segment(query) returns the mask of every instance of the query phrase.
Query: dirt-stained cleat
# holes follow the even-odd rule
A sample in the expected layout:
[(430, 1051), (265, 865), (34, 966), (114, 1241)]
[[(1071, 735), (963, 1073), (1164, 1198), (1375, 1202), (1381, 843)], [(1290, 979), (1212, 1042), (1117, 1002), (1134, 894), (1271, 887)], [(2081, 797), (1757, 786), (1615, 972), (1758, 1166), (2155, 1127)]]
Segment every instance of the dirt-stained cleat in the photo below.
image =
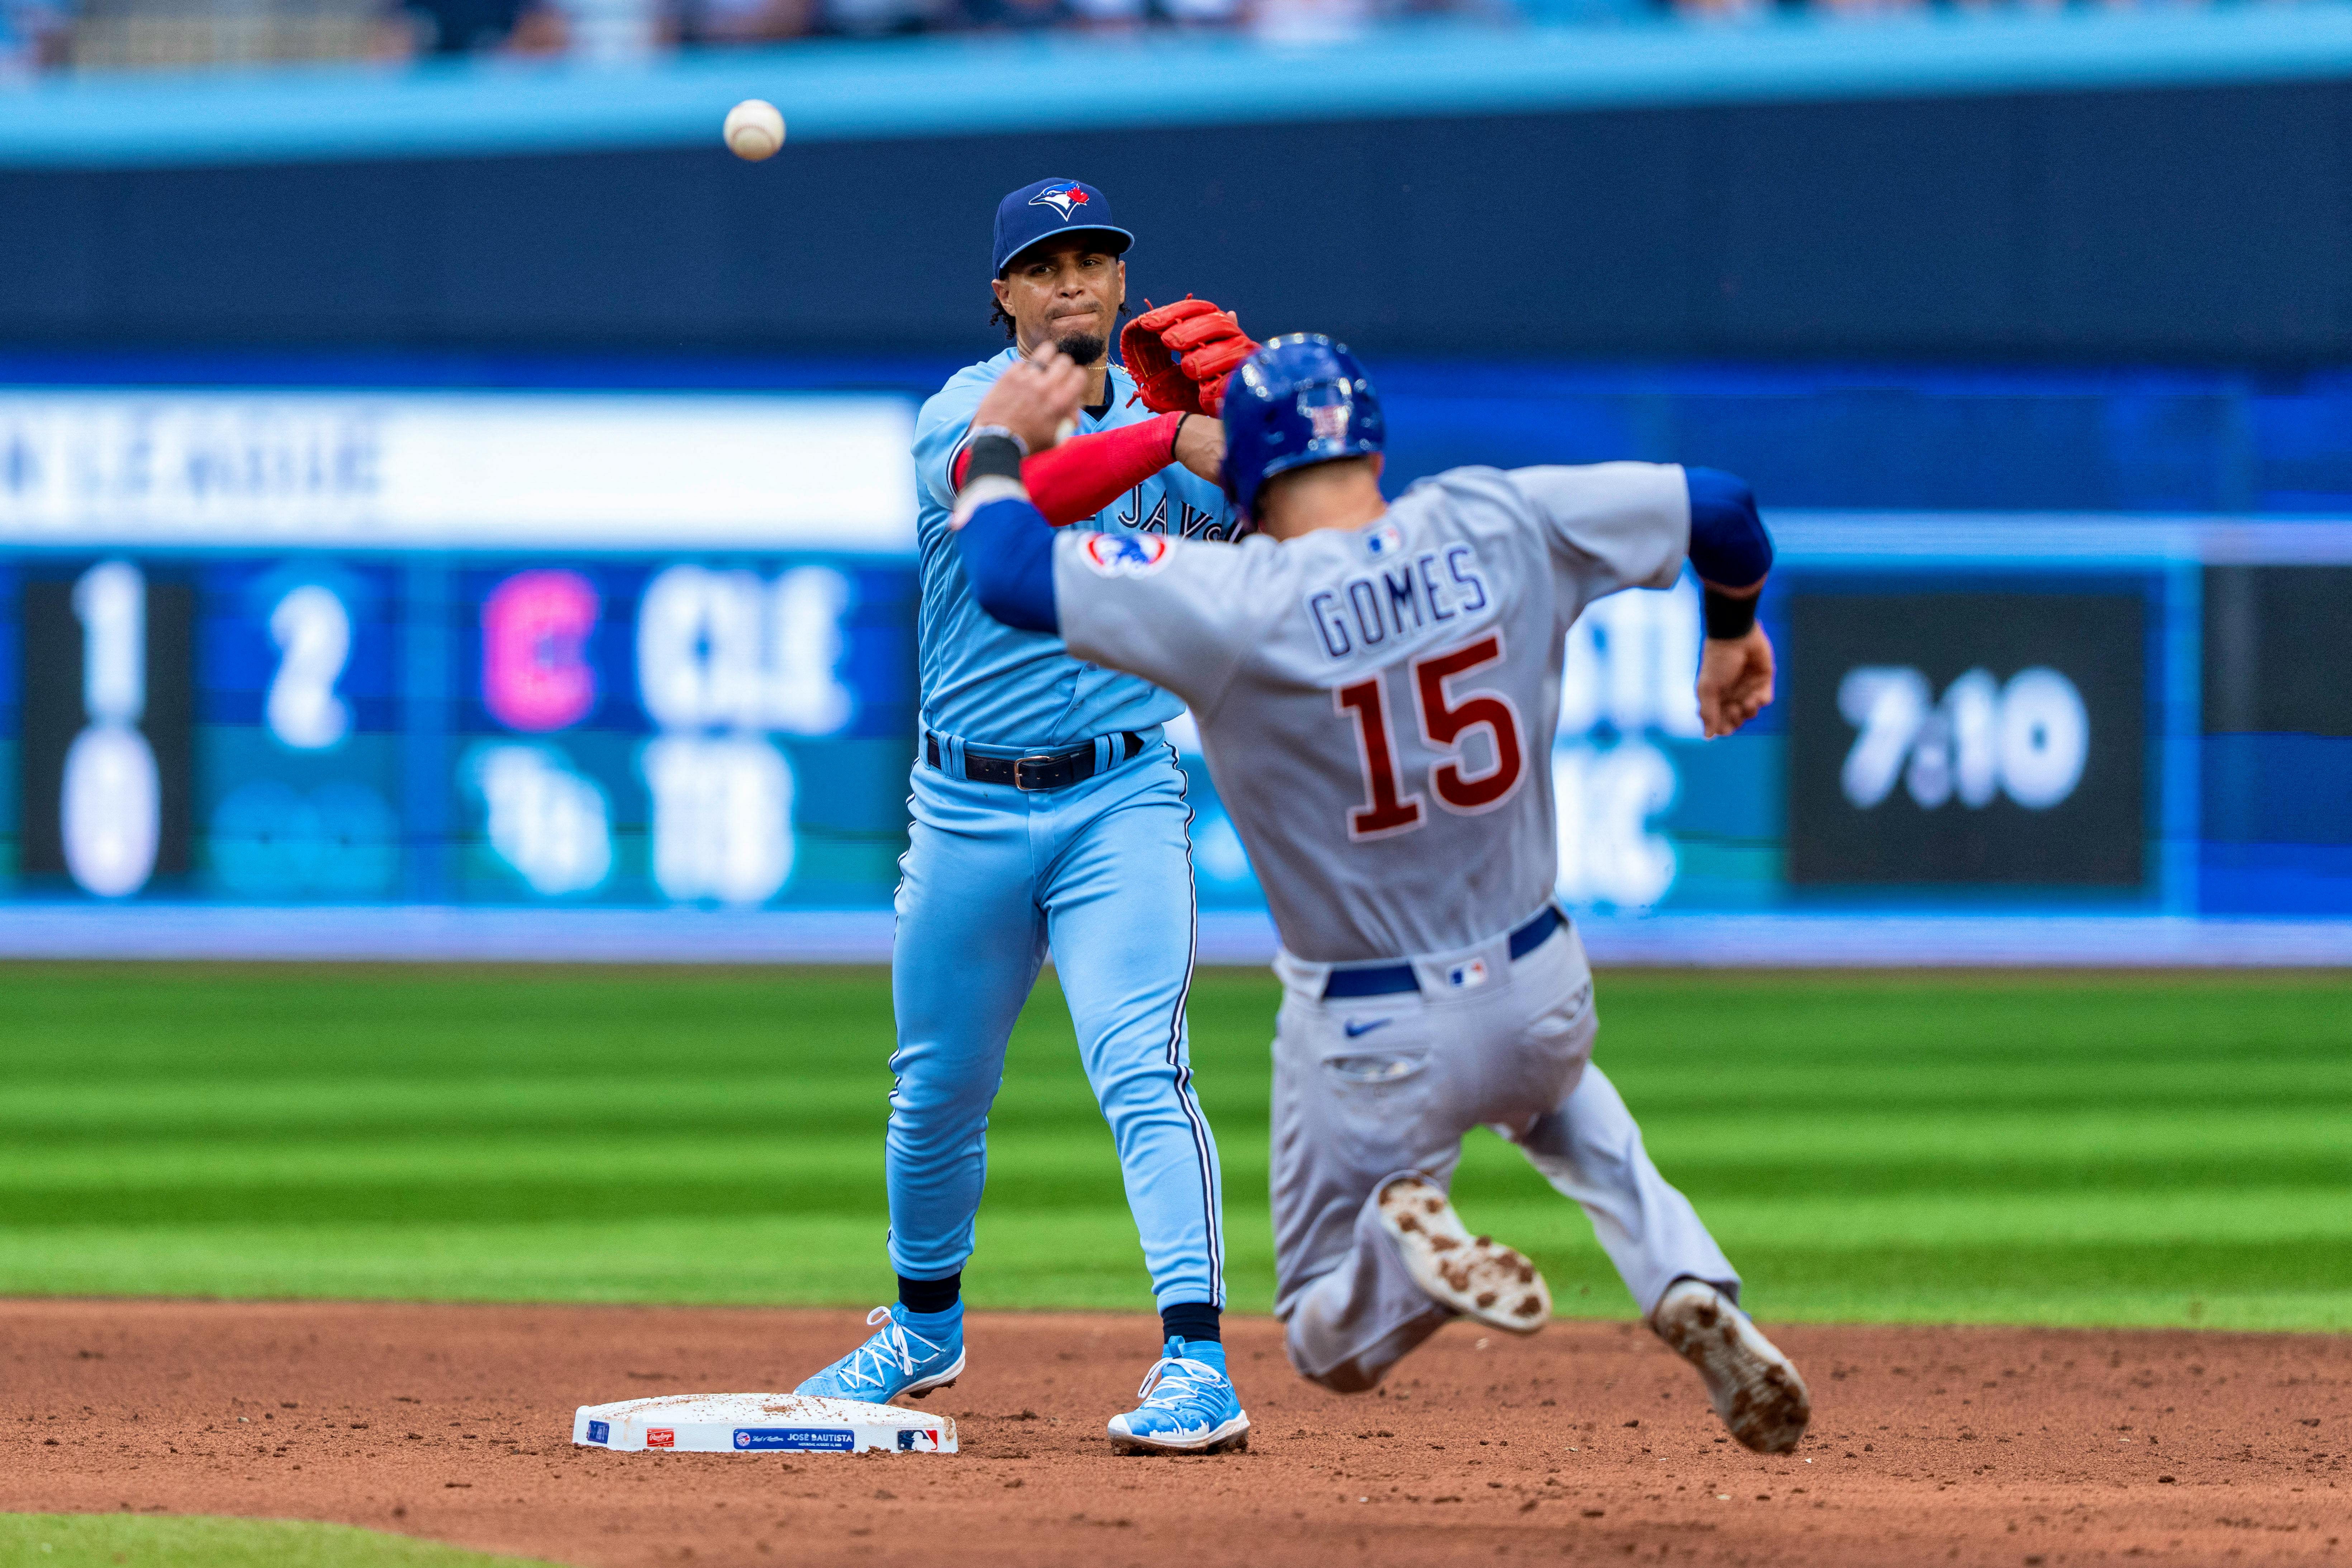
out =
[(1139, 1408), (1110, 1418), (1108, 1427), (1116, 1454), (1213, 1454), (1245, 1451), (1250, 1426), (1227, 1372), (1223, 1349), (1219, 1342), (1169, 1339), (1162, 1357), (1148, 1373), (1139, 1391)]
[(1695, 1279), (1683, 1279), (1670, 1288), (1650, 1317), (1653, 1329), (1665, 1343), (1696, 1367), (1706, 1384), (1714, 1408), (1734, 1438), (1753, 1451), (1784, 1454), (1794, 1449), (1810, 1424), (1810, 1392), (1789, 1359), (1715, 1286)]
[(1379, 1220), (1394, 1243), (1414, 1282), (1433, 1300), (1485, 1324), (1516, 1333), (1534, 1333), (1550, 1319), (1551, 1300), (1548, 1286), (1533, 1263), (1522, 1254), (1486, 1237), (1471, 1237), (1443, 1190), (1425, 1176), (1409, 1175), (1393, 1178), (1382, 1187), (1376, 1203)]

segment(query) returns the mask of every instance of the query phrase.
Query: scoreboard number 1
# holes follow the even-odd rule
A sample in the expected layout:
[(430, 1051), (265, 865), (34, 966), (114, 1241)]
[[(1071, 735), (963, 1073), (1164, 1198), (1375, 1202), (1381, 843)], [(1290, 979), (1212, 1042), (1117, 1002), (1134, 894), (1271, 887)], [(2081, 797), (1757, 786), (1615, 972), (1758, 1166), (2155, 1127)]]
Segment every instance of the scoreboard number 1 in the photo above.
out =
[(24, 596), (21, 864), (26, 874), (64, 874), (86, 892), (110, 899), (136, 894), (155, 877), (187, 869), (193, 594), (184, 584), (154, 584), (131, 562), (111, 559), (89, 566), (69, 581), (29, 580)]

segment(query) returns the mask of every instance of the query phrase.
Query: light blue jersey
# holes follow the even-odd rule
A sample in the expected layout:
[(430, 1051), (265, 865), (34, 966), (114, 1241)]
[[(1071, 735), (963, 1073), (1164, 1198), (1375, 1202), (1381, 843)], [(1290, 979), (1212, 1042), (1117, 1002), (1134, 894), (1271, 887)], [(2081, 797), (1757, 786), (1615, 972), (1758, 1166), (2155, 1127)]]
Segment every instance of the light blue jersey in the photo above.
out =
[[(921, 715), (926, 729), (986, 744), (1020, 748), (1061, 748), (1114, 731), (1145, 731), (1180, 714), (1181, 701), (1139, 679), (1074, 659), (1055, 637), (1016, 630), (989, 617), (973, 598), (950, 530), (954, 460), (986, 389), (1018, 357), (1009, 346), (1003, 353), (957, 373), (920, 410), (914, 447), (919, 499), (919, 536), (922, 593), (919, 628)], [(1078, 528), (1215, 537), (1230, 535), (1234, 519), (1219, 485), (1171, 465), (1144, 481)], [(1130, 398), (1135, 387), (1124, 370), (1110, 368), (1110, 406), (1100, 421), (1082, 410), (1078, 421), (1080, 434), (1119, 427), (1159, 416)]]

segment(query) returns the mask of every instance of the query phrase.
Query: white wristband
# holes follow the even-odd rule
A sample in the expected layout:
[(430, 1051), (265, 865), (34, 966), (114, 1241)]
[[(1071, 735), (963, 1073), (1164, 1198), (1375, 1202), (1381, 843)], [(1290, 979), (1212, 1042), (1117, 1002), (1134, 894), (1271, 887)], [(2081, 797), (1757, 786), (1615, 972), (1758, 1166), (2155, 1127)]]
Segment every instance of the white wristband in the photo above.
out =
[(971, 482), (959, 496), (950, 520), (951, 529), (960, 530), (980, 506), (1005, 499), (1028, 500), (1028, 492), (1019, 480), (1005, 476), (989, 475)]

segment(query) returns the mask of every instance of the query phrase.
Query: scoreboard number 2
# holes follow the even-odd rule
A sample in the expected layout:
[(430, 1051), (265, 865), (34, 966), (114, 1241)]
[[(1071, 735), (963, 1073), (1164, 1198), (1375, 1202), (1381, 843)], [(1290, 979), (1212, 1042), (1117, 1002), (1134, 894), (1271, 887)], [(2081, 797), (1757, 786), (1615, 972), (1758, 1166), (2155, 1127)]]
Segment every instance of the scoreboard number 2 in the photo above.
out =
[(292, 588), (275, 605), (268, 622), (270, 637), (281, 655), (265, 700), (265, 719), (271, 732), (281, 743), (297, 750), (324, 750), (342, 741), (352, 726), (349, 706), (334, 693), (351, 655), (352, 634), (351, 616), (341, 599), (327, 587), (313, 584)]

